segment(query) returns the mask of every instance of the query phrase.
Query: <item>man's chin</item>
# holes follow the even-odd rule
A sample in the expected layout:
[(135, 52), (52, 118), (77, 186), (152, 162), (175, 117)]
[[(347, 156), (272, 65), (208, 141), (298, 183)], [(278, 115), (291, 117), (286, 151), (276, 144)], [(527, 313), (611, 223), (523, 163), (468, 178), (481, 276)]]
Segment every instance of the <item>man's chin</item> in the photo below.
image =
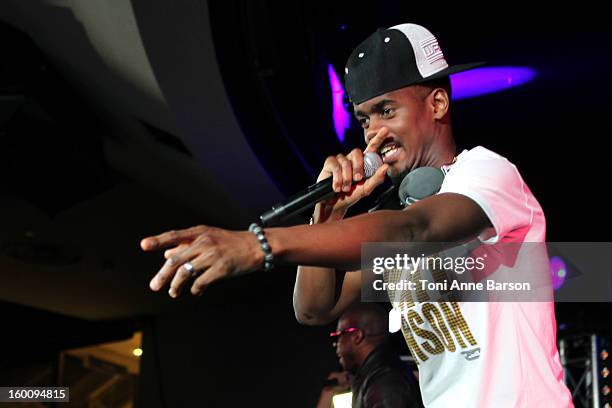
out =
[(389, 168), (387, 170), (387, 176), (392, 180), (398, 178), (408, 173), (404, 170), (407, 168), (407, 163), (403, 160), (399, 160), (393, 162), (389, 164)]
[(345, 362), (343, 358), (339, 358), (339, 363), (343, 370), (343, 371), (347, 371), (349, 372), (351, 371), (351, 367), (348, 366)]
[(409, 170), (405, 170), (400, 172), (394, 169), (391, 172), (392, 168), (388, 168), (390, 169), (386, 172), (392, 182), (395, 186), (399, 187), (399, 186), (405, 177), (409, 172)]

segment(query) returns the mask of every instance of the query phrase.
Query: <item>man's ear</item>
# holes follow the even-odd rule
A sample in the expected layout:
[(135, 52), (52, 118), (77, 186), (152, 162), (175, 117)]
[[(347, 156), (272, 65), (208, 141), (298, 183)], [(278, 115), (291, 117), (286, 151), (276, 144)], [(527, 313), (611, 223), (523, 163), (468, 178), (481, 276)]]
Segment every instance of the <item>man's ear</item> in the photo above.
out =
[(431, 102), (433, 110), (434, 119), (441, 120), (448, 113), (450, 104), (450, 99), (448, 94), (445, 89), (441, 88), (437, 88), (432, 91), (431, 96)]
[(357, 345), (361, 344), (364, 340), (365, 338), (365, 334), (362, 330), (358, 330), (353, 336), (355, 344)]

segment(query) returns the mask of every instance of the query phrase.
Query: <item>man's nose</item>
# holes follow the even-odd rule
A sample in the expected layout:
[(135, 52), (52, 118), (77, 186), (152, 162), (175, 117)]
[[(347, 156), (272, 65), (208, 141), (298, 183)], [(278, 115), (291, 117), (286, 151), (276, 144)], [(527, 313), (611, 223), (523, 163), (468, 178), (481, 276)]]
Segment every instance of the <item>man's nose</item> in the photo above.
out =
[(370, 119), (370, 121), (368, 127), (365, 131), (365, 138), (366, 144), (370, 144), (369, 143), (374, 136), (380, 131), (383, 126), (383, 124), (378, 120), (374, 119)]
[(374, 136), (379, 132), (381, 126), (374, 124), (371, 122), (366, 130), (365, 135), (366, 144), (370, 144), (369, 143)]

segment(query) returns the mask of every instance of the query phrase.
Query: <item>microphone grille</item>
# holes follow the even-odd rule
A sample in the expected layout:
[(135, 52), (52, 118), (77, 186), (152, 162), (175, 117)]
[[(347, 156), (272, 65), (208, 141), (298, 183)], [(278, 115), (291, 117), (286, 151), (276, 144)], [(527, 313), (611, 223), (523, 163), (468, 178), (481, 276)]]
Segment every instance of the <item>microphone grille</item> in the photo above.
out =
[(368, 178), (374, 175), (377, 170), (382, 166), (383, 162), (381, 157), (377, 153), (373, 152), (367, 152), (364, 156), (364, 168), (365, 178)]

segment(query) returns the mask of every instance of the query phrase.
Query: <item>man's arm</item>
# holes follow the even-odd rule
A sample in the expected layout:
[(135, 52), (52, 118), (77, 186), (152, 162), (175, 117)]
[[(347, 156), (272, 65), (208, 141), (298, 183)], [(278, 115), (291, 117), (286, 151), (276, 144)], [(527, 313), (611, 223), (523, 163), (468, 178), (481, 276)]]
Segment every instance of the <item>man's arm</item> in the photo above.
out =
[(331, 223), (306, 226), (266, 229), (266, 235), (273, 251), (275, 260), (280, 263), (308, 265), (349, 270), (360, 268), (361, 254), (361, 244), (367, 242), (456, 242), (471, 239), (491, 225), (486, 215), (479, 205), (468, 197), (454, 193), (444, 193), (424, 199), (401, 211), (385, 210), (361, 215)]
[(293, 303), (296, 318), (300, 323), (310, 325), (324, 325), (336, 320), (348, 306), (359, 300), (361, 291), (361, 271), (346, 272), (328, 268), (299, 266), (294, 288)]
[[(332, 223), (284, 228), (273, 228), (265, 230), (276, 263), (307, 265), (336, 269), (349, 270), (360, 268), (361, 244), (367, 242), (454, 242), (467, 240), (474, 237), (491, 225), (485, 213), (475, 201), (463, 195), (454, 193), (443, 193), (422, 200), (402, 211), (379, 211), (358, 216)], [(194, 271), (201, 271), (191, 287), (192, 294), (199, 294), (212, 283), (218, 280), (251, 272), (260, 268), (263, 263), (263, 253), (255, 234), (242, 231), (229, 231), (212, 227), (201, 226), (179, 231), (173, 231), (144, 239), (141, 243), (143, 249), (149, 251), (188, 244), (185, 250), (173, 253), (150, 283), (151, 289), (158, 290), (172, 280), (170, 287), (171, 296), (176, 296), (189, 279), (191, 272), (184, 267), (185, 263), (190, 262)], [(414, 247), (415, 252), (419, 254), (419, 247)]]
[[(316, 325), (324, 325), (334, 320), (351, 304), (359, 299), (360, 291), (360, 283), (361, 271), (355, 271), (350, 273), (332, 268), (328, 268), (298, 265), (293, 297), (293, 305), (296, 318), (301, 324)], [(313, 218), (313, 224), (336, 222), (343, 219), (346, 214), (346, 208), (342, 206), (341, 210), (333, 211), (334, 205), (330, 203), (320, 202), (315, 207)]]

